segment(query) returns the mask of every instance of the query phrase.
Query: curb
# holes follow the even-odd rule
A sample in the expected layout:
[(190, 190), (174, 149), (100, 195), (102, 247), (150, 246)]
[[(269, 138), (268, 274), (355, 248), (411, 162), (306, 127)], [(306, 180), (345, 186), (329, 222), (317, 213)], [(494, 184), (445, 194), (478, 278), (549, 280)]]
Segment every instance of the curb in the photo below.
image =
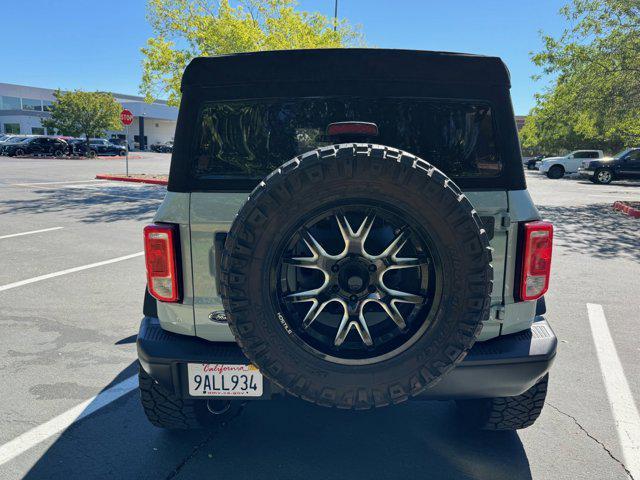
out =
[(620, 201), (616, 201), (613, 205), (613, 209), (621, 212), (625, 214), (634, 218), (640, 218), (640, 209), (635, 208), (630, 206), (625, 203)]
[(136, 183), (140, 183), (158, 185), (167, 185), (169, 181), (158, 179), (150, 179), (131, 177), (115, 175), (102, 174), (98, 174), (95, 178), (97, 179), (106, 180), (127, 182)]

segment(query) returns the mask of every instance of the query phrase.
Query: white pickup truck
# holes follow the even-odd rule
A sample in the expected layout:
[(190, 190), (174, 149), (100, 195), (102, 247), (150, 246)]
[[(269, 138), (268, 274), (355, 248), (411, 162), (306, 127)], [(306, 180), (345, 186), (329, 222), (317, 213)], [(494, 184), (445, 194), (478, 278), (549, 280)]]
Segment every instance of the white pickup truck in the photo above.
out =
[(540, 173), (546, 174), (549, 179), (557, 179), (562, 178), (565, 174), (578, 173), (578, 170), (581, 165), (583, 160), (588, 159), (596, 159), (605, 157), (602, 150), (578, 150), (570, 153), (565, 156), (559, 157), (549, 157), (542, 160), (537, 164)]

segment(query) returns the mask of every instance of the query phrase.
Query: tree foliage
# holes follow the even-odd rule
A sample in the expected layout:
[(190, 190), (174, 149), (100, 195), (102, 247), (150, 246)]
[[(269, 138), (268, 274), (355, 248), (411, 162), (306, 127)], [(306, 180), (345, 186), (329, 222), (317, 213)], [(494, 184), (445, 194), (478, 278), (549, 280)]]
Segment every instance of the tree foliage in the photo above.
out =
[(542, 70), (542, 74), (552, 78), (551, 87), (537, 97), (536, 105), (521, 132), (523, 151), (548, 153), (579, 148), (600, 148), (611, 151), (640, 142), (640, 0), (574, 0), (559, 11), (567, 20), (569, 25), (559, 37), (543, 36), (544, 48), (531, 58)]
[(119, 115), (122, 108), (111, 93), (99, 92), (87, 92), (79, 90), (67, 92), (57, 91), (53, 93), (56, 100), (51, 107), (51, 117), (42, 121), (43, 125), (49, 129), (55, 129), (63, 135), (75, 136), (98, 137), (104, 135), (106, 130), (121, 130)]
[(143, 57), (143, 72), (141, 91), (149, 101), (159, 96), (168, 98), (169, 103), (175, 105), (179, 103), (182, 72), (193, 57), (268, 50), (341, 47), (362, 44), (362, 36), (358, 28), (352, 26), (345, 20), (334, 21), (319, 13), (300, 11), (295, 0), (242, 0), (234, 7), (226, 0), (149, 0), (147, 16), (155, 34), (142, 49)]

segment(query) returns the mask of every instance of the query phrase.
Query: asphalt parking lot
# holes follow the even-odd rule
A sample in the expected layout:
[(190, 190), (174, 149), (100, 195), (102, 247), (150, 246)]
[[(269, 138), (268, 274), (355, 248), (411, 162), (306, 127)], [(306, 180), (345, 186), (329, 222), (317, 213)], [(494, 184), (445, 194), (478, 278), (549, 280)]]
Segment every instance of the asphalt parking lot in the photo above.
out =
[[(640, 401), (640, 346), (636, 338), (640, 316), (640, 221), (613, 212), (610, 205), (616, 200), (640, 200), (640, 181), (601, 186), (574, 179), (549, 180), (534, 172), (527, 172), (529, 190), (543, 216), (556, 224), (553, 272), (547, 316), (560, 340), (558, 356), (551, 375), (549, 396), (542, 416), (533, 427), (516, 433), (472, 432), (458, 421), (451, 402), (413, 402), (373, 412), (353, 413), (318, 408), (299, 401), (253, 403), (231, 424), (215, 431), (174, 434), (155, 429), (145, 419), (137, 397), (135, 340), (145, 284), (141, 232), (164, 196), (164, 187), (95, 181), (95, 173), (123, 172), (125, 160), (35, 160), (0, 158), (0, 386), (0, 479), (124, 478), (177, 479), (212, 477), (230, 479), (355, 479), (427, 478), (432, 479), (611, 479), (640, 478), (640, 427), (636, 411)], [(143, 155), (129, 166), (133, 173), (167, 173), (168, 155)]]

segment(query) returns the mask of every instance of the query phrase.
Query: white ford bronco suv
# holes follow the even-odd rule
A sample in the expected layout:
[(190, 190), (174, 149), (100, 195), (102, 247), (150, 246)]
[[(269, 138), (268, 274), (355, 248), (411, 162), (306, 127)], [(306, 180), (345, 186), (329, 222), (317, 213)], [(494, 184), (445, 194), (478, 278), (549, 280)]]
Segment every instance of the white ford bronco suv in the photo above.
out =
[(141, 400), (148, 419), (159, 428), (182, 429), (206, 426), (238, 413), (246, 402), (294, 396), (322, 406), (359, 410), (396, 404), (412, 399), (454, 400), (469, 423), (483, 429), (510, 430), (531, 426), (542, 410), (557, 340), (545, 317), (544, 295), (549, 283), (553, 228), (540, 217), (527, 191), (511, 102), (509, 73), (500, 58), (436, 52), (374, 49), (323, 49), (263, 52), (194, 59), (186, 69), (166, 197), (144, 235), (148, 285), (137, 343)]

